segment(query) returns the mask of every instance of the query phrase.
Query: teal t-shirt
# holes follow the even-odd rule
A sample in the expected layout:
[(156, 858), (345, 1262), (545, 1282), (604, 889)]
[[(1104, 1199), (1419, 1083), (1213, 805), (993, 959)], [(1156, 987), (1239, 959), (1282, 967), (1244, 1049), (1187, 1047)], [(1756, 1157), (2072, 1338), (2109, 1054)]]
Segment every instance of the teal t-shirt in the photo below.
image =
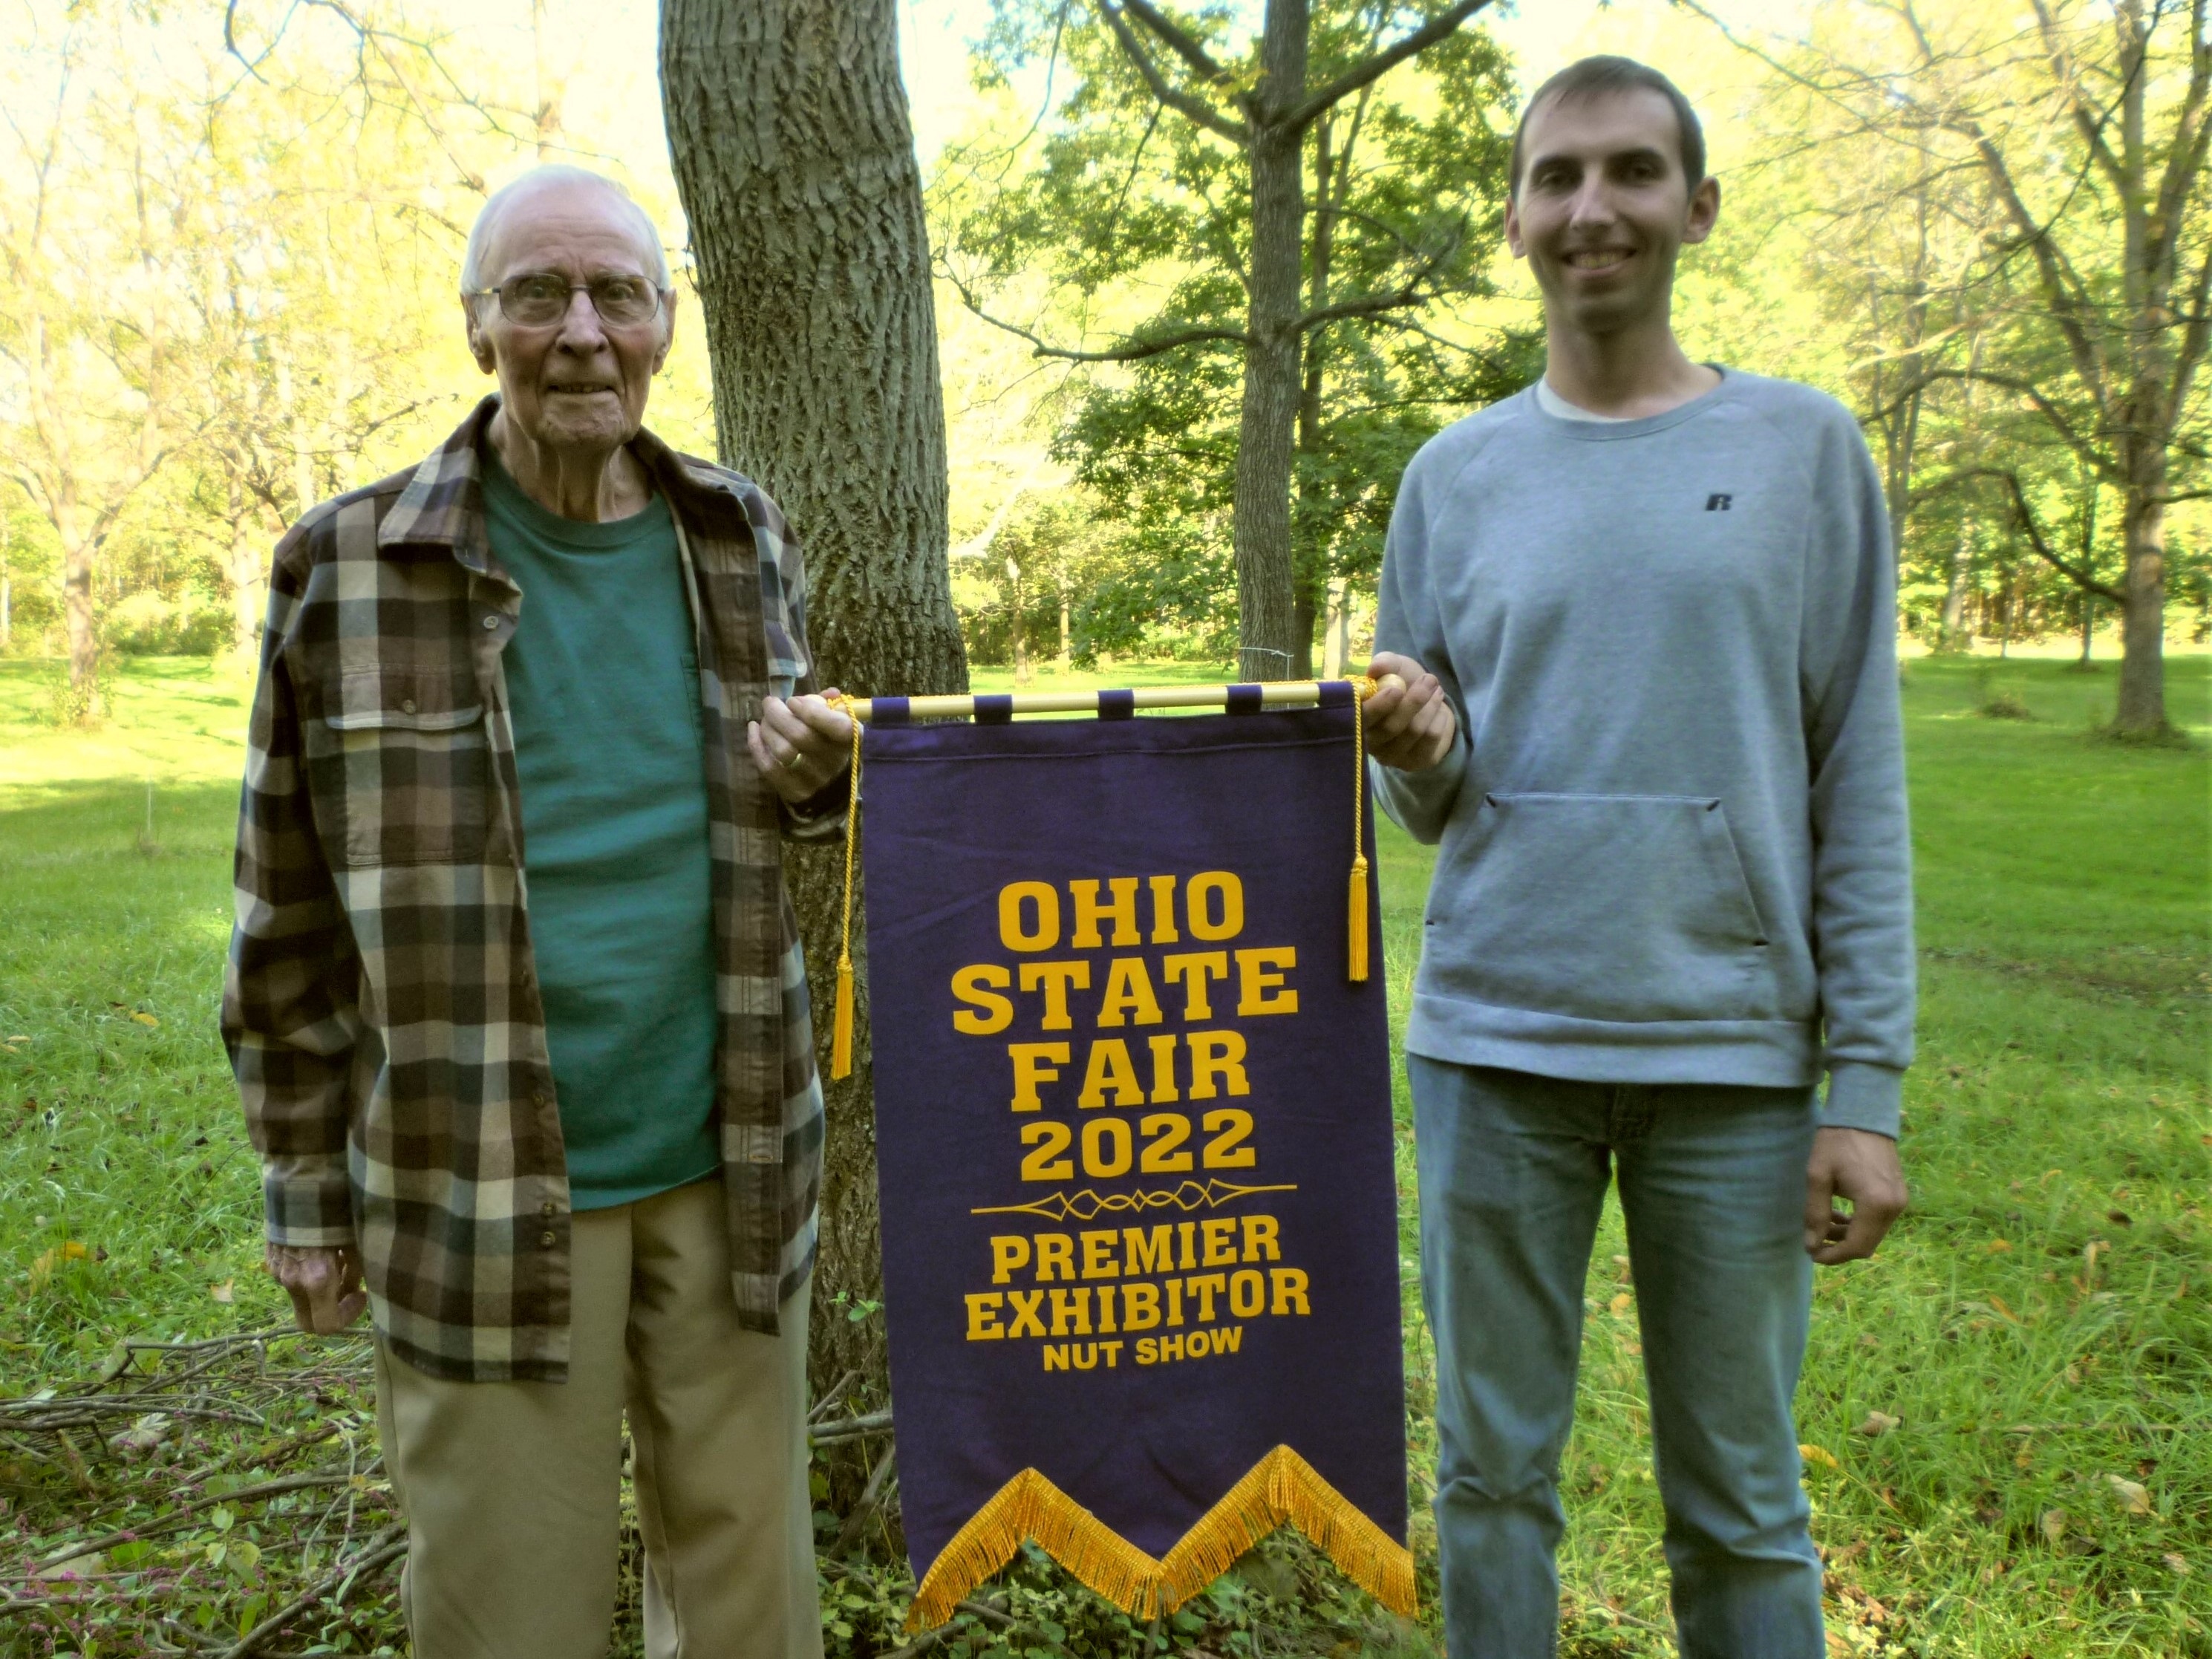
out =
[(570, 521), (537, 504), (489, 455), (484, 481), (491, 552), (524, 592), (520, 620), (503, 656), (521, 792), (529, 921), (574, 1209), (628, 1203), (707, 1176), (720, 1164), (714, 1124), (716, 1023), (708, 823), (695, 642), (672, 518), (663, 499), (629, 519), (599, 524)]

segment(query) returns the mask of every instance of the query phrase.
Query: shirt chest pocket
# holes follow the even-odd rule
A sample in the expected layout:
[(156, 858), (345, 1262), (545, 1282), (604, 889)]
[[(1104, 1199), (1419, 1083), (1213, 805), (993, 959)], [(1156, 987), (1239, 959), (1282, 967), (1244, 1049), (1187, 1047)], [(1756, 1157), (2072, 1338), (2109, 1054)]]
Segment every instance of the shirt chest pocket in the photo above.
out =
[(483, 700), (471, 678), (444, 672), (378, 668), (341, 674), (322, 687), (322, 717), (310, 724), (308, 770), (319, 834), (328, 858), (344, 867), (480, 862), (485, 849), (492, 780), (491, 757)]

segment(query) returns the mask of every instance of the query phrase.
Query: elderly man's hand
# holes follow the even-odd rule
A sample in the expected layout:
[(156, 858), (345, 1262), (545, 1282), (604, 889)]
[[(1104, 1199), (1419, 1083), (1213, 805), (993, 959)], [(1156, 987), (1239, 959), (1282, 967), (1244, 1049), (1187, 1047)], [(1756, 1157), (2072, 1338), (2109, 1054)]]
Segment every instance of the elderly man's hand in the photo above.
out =
[(805, 695), (787, 702), (771, 696), (763, 701), (761, 719), (748, 724), (747, 743), (757, 769), (782, 799), (793, 805), (807, 800), (842, 772), (849, 760), (853, 726), (852, 718), (831, 706), (830, 700), (842, 695), (833, 687), (822, 695)]
[(1365, 672), (1378, 682), (1391, 675), (1404, 684), (1382, 685), (1364, 705), (1367, 751), (1381, 763), (1407, 772), (1425, 771), (1448, 757), (1457, 736), (1456, 715), (1437, 678), (1409, 657), (1390, 653), (1377, 653)]
[(349, 1247), (295, 1247), (268, 1244), (265, 1259), (270, 1273), (290, 1296), (299, 1328), (312, 1334), (331, 1334), (347, 1328), (358, 1318), (368, 1304), (357, 1253)]

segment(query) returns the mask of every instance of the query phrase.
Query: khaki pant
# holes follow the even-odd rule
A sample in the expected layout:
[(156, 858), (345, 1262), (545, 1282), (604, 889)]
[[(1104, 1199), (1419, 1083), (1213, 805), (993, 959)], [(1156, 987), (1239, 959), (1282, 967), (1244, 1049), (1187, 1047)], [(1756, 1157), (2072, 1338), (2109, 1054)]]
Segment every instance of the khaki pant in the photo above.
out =
[(624, 1206), (578, 1212), (573, 1221), (572, 1359), (568, 1382), (470, 1383), (438, 1380), (377, 1351), (379, 1419), (388, 1471), (411, 1532), (401, 1594), (416, 1659), (605, 1659), (617, 1597), (621, 1425), (627, 1409), (635, 1454), (635, 1488), (645, 1552), (645, 1650), (650, 1659), (818, 1659), (822, 1652), (805, 1432), (807, 1290), (786, 1304), (780, 1338), (743, 1331), (731, 1295), (721, 1182), (711, 1178)]

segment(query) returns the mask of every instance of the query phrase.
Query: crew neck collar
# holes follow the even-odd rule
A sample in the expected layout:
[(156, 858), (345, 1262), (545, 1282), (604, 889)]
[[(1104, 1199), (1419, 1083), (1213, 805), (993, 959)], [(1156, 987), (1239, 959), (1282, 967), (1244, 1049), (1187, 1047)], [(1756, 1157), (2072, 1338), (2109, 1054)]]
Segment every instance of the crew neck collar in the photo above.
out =
[(1586, 418), (1558, 416), (1547, 408), (1540, 386), (1552, 397), (1560, 397), (1555, 389), (1544, 386), (1540, 378), (1522, 393), (1528, 414), (1551, 431), (1582, 441), (1602, 441), (1640, 436), (1666, 429), (1693, 417), (1732, 394), (1741, 376), (1718, 363), (1706, 363), (1722, 377), (1718, 385), (1686, 402), (1652, 416), (1626, 418), (1596, 416)]

